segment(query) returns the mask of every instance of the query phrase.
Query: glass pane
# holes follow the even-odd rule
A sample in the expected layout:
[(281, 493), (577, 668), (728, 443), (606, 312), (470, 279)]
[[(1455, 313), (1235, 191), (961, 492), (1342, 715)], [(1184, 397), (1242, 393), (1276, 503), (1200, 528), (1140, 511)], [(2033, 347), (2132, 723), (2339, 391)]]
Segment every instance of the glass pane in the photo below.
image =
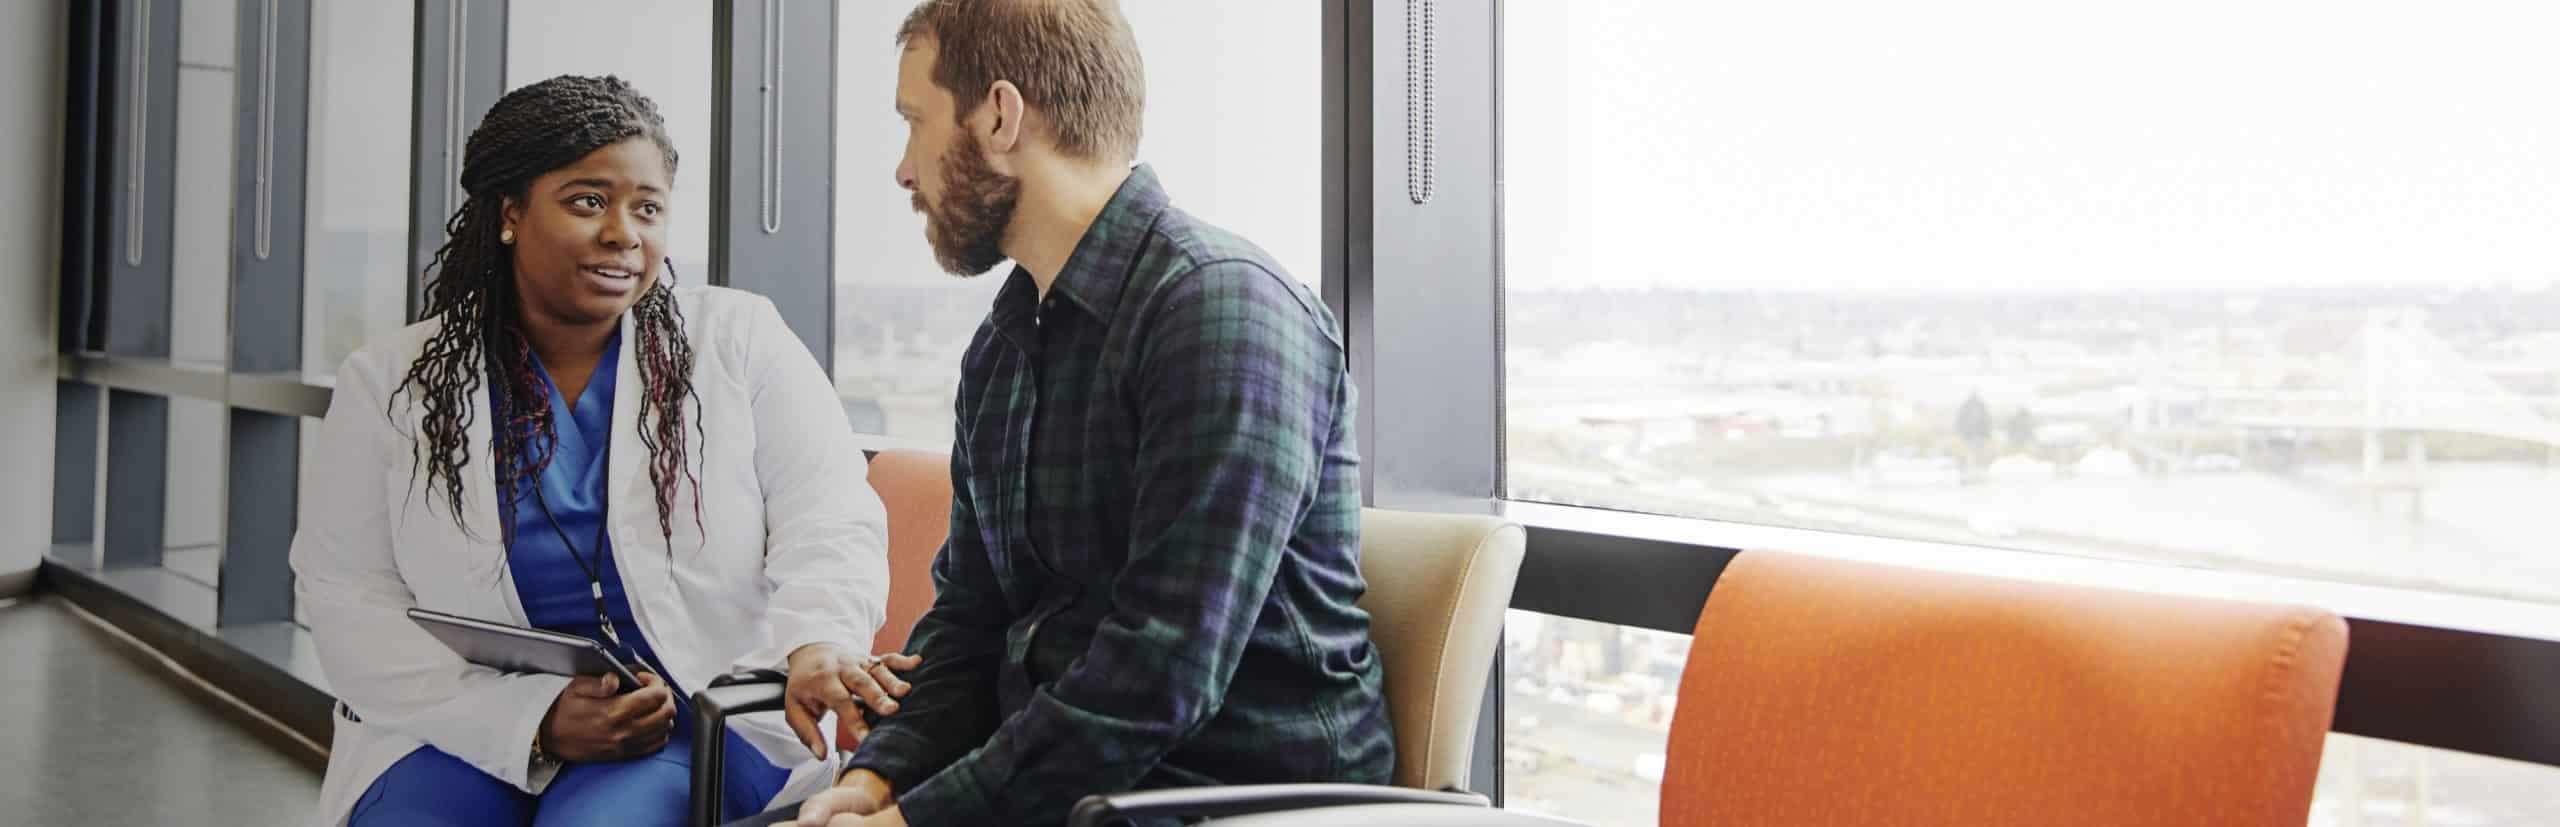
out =
[(227, 485), (227, 408), (220, 401), (176, 398), (169, 399), (169, 452), (164, 527), (163, 566), (208, 586), (217, 584)]
[[(313, 513), (309, 503), (310, 485), (318, 476), (322, 467), (319, 436), (324, 420), (316, 417), (301, 418), (298, 437), (299, 451), (297, 458), (297, 481), (302, 487), (296, 491), (298, 514)], [(305, 629), (309, 627), (307, 604), (296, 600), (293, 620)]]
[(1505, 4), (1504, 88), (1509, 496), (1526, 499), (2560, 602), (2560, 561), (2547, 502), (2560, 495), (2560, 266), (2560, 109), (2533, 105), (2560, 59), (2536, 34), (2560, 25), (2560, 6), (2507, 2), (2441, 8), (2403, 3), (2178, 0), (2122, 10), (2021, 2), (1755, 4), (1656, 2)]
[[(1150, 164), (1178, 206), (1262, 245), (1298, 278), (1312, 284), (1320, 278), (1320, 6), (1312, 3), (1194, 3), (1177, 0), (1131, 0), (1122, 4), (1145, 57), (1148, 105), (1140, 160)], [(923, 226), (892, 173), (905, 146), (905, 130), (892, 111), (898, 53), (892, 40), (911, 3), (851, 3), (838, 6), (836, 289), (838, 300), (835, 370), (847, 413), (857, 430), (937, 446), (948, 445), (959, 360), (1009, 266), (966, 280), (948, 276), (936, 265), (923, 236)]]
[(171, 356), (174, 361), (211, 365), (228, 365), (235, 129), (234, 112), (237, 12), (235, 0), (192, 0), (181, 7), (179, 38), (180, 58), (177, 81), (177, 150), (173, 180), (166, 183), (173, 197), (171, 311)]
[(365, 341), (399, 330), (406, 318), (410, 106), (415, 28), (413, 3), (408, 0), (337, 0), (312, 5), (311, 104), (306, 218), (304, 372), (322, 383), (332, 382), (339, 363)]
[(508, 3), (507, 85), (510, 89), (564, 74), (620, 76), (657, 104), (679, 157), (675, 196), (669, 203), (672, 219), (667, 244), (680, 284), (707, 283), (711, 187), (712, 65), (713, 4), (694, 0), (637, 0), (614, 3), (609, 11), (595, 4), (549, 0)]
[(1504, 807), (1604, 827), (1655, 825), (1673, 707), (1689, 636), (1514, 610), (1506, 617), (1503, 714)]
[(2464, 827), (2499, 827), (2560, 824), (2560, 797), (2550, 793), (2560, 779), (2558, 768), (2332, 733), (2324, 753), (2310, 823), (2314, 827), (2382, 827), (2386, 825), (2460, 825)]

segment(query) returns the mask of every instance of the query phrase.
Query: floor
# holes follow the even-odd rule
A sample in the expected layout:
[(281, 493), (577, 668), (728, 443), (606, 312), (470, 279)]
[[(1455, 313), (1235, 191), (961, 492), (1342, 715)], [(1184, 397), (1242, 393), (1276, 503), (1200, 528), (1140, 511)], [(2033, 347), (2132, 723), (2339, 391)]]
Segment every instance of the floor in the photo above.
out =
[(309, 819), (319, 783), (318, 762), (307, 752), (161, 664), (154, 656), (75, 612), (66, 602), (39, 594), (0, 602), (0, 734), (0, 823), (34, 825), (95, 823), (241, 825), (298, 824)]

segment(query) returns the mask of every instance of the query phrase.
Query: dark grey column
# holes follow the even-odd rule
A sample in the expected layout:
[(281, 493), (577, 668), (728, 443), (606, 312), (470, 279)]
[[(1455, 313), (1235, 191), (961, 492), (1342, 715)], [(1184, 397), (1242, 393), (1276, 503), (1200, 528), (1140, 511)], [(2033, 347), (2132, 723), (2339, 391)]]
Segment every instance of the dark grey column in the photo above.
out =
[(51, 542), (55, 544), (93, 543), (97, 502), (98, 459), (101, 410), (105, 396), (99, 387), (82, 382), (57, 381), (56, 400), (53, 504)]
[[(1344, 325), (1360, 399), (1359, 423), (1366, 499), (1374, 506), (1437, 511), (1490, 511), (1500, 494), (1501, 368), (1495, 5), (1489, 0), (1330, 0), (1325, 7), (1325, 295)], [(1501, 801), (1502, 658), (1497, 652), (1481, 716), (1471, 786)]]
[[(301, 368), (304, 292), (304, 249), (311, 43), (311, 0), (244, 0), (240, 4), (240, 79), (234, 216), (232, 370), (241, 374), (297, 375)], [(216, 619), (222, 627), (292, 619), (292, 577), (287, 558), (296, 518), (301, 418), (234, 406), (229, 414), (225, 519)]]
[(165, 539), (169, 421), (169, 402), (164, 396), (114, 389), (108, 392), (107, 466), (103, 563), (110, 568), (160, 565)]
[(105, 257), (110, 200), (102, 197), (107, 178), (105, 172), (114, 154), (103, 142), (108, 126), (103, 113), (113, 100), (105, 65), (115, 54), (108, 40), (113, 34), (106, 8), (94, 3), (72, 3), (67, 10), (64, 115), (61, 146), (63, 157), (58, 314), (58, 346), (64, 353), (95, 349), (102, 343), (94, 321), (102, 306), (95, 295)]
[(217, 623), (222, 626), (288, 621), (293, 617), (293, 580), (287, 557), (295, 529), (301, 418), (236, 408), (230, 411), (227, 516), (217, 602)]
[(234, 97), (236, 138), (233, 209), (231, 371), (247, 373), (286, 373), (300, 369), (303, 325), (304, 206), (309, 112), (310, 0), (239, 0), (238, 87)]
[(714, 69), (713, 191), (722, 194), (712, 202), (712, 282), (770, 296), (786, 322), (824, 366), (831, 366), (835, 303), (833, 299), (834, 55), (837, 24), (834, 4), (769, 0), (723, 0), (716, 18)]
[(507, 0), (418, 0), (413, 105), (409, 317), (414, 321), (422, 307), (422, 275), (445, 238), (445, 224), (462, 202), (458, 183), (462, 150), (471, 129), (504, 92)]
[(1364, 196), (1371, 205), (1368, 272), (1353, 267), (1349, 287), (1358, 338), (1372, 374), (1363, 389), (1372, 430), (1361, 436), (1376, 505), (1436, 510), (1481, 509), (1497, 496), (1501, 357), (1498, 335), (1500, 295), (1496, 244), (1492, 3), (1439, 0), (1380, 0), (1373, 4), (1370, 143), (1371, 171)]
[(115, 124), (113, 160), (106, 177), (109, 224), (105, 282), (93, 296), (106, 304), (105, 350), (116, 355), (166, 358), (170, 353), (170, 288), (173, 223), (179, 0), (119, 0), (113, 4), (115, 58), (107, 64), (109, 119)]

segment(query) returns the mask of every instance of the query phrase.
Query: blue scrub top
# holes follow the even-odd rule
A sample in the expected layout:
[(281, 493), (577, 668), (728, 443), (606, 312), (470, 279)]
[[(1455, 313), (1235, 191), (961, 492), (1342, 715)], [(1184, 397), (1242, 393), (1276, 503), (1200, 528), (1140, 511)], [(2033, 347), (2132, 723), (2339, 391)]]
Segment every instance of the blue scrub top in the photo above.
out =
[[(586, 637), (615, 648), (598, 623), (588, 575), (591, 568), (603, 587), (605, 609), (623, 646), (614, 653), (628, 662), (642, 662), (662, 677), (669, 675), (636, 622), (606, 531), (608, 463), (621, 336), (618, 330), (610, 338), (586, 388), (574, 405), (566, 401), (537, 355), (533, 360), (540, 384), (550, 398), (556, 441), (527, 440), (528, 450), (536, 460), (547, 451), (550, 459), (539, 476), (518, 484), (516, 492), (500, 492), (508, 524), (507, 562), (530, 626)], [(503, 427), (510, 419), (493, 393), (492, 414)], [(684, 690), (676, 688), (680, 706), (686, 697)], [(563, 535), (576, 547), (565, 545)]]

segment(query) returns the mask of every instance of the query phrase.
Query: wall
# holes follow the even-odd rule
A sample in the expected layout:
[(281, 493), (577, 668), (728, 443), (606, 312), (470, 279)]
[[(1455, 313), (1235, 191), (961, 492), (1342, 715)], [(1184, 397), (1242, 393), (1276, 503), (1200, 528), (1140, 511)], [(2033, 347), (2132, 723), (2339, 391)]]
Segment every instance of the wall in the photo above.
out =
[(0, 457), (8, 458), (0, 478), (0, 597), (24, 591), (49, 542), (53, 437), (59, 185), (59, 153), (64, 55), (64, 0), (24, 0), (0, 5), (0, 119), (19, 127), (0, 131), (0, 213)]

